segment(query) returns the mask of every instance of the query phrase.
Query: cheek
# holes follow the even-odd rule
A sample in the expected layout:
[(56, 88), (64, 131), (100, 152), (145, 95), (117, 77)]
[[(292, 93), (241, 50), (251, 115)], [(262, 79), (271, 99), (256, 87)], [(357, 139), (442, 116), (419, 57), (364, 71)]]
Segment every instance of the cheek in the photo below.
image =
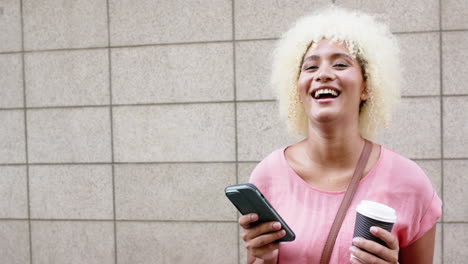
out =
[(307, 93), (308, 90), (310, 86), (310, 82), (312, 78), (308, 76), (304, 75), (300, 75), (298, 81), (297, 85), (299, 92), (303, 93)]

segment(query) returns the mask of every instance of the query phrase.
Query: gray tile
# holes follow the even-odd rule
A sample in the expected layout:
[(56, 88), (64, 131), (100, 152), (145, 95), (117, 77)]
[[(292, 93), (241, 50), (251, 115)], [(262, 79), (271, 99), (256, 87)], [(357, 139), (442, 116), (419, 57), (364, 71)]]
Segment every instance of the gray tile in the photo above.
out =
[(439, 160), (416, 160), (415, 162), (421, 167), (426, 174), (430, 180), (439, 197), (442, 199), (442, 191), (441, 174), (442, 176), (441, 161)]
[(0, 218), (28, 218), (28, 204), (27, 191), (26, 168), (25, 166), (0, 166)]
[(466, 209), (466, 201), (468, 198), (468, 190), (465, 188), (468, 184), (467, 172), (468, 170), (468, 160), (444, 160), (444, 184), (443, 188), (444, 192), (444, 221), (468, 221), (468, 212)]
[(223, 0), (187, 1), (180, 0), (172, 1), (151, 1), (111, 0), (109, 2), (111, 41), (112, 45), (126, 45), (159, 43), (204, 41), (217, 40), (227, 40), (232, 39), (232, 20), (231, 1)]
[(176, 161), (235, 161), (234, 109), (232, 103), (210, 104), (193, 104), (146, 106), (114, 107), (113, 111), (114, 125), (114, 142), (115, 160), (121, 162)]
[(109, 104), (109, 86), (108, 51), (104, 49), (99, 49), (95, 50), (61, 51), (49, 52), (29, 53), (25, 54), (26, 93), (28, 106), (56, 106), (79, 105), (90, 105)]
[(117, 219), (178, 220), (215, 221), (236, 220), (236, 211), (223, 194), (223, 190), (226, 186), (235, 184), (235, 164), (207, 164), (171, 164), (149, 165), (116, 165), (115, 170), (116, 214)]
[(50, 163), (59, 162), (109, 162), (111, 158), (110, 131), (110, 116), (108, 107), (102, 107), (96, 108), (92, 107), (90, 108), (66, 109), (50, 109), (28, 110), (28, 141), (29, 161), (33, 163), (40, 162)]
[(418, 31), (439, 30), (439, 0), (419, 0), (409, 1), (403, 0), (385, 1), (363, 0), (336, 0), (335, 3), (340, 6), (356, 9), (371, 14), (376, 15), (389, 26), (393, 32), (407, 32)]
[(439, 33), (418, 33), (416, 34), (405, 34), (397, 35), (401, 49), (401, 63), (403, 67), (403, 76), (402, 95), (440, 95), (440, 78)]
[(443, 224), (439, 223), (437, 223), (436, 226), (436, 235), (434, 253), (433, 260), (433, 264), (441, 264), (443, 263), (442, 258), (443, 257), (442, 252), (442, 245), (443, 241), (442, 232)]
[(63, 263), (76, 264), (86, 263), (89, 264), (114, 264), (114, 226), (112, 222), (102, 222), (88, 221), (84, 222), (76, 221), (32, 221), (31, 225), (32, 253), (35, 264)]
[(276, 1), (272, 2), (268, 0), (234, 0), (235, 10), (235, 33), (236, 39), (247, 39), (270, 38), (278, 37), (285, 31), (300, 17), (313, 11), (318, 8), (332, 3), (332, 0), (324, 0), (308, 1), (304, 0), (282, 1)]
[(59, 165), (57, 166), (30, 166), (30, 205), (32, 218), (61, 219), (113, 219), (112, 173), (110, 165)]
[(468, 247), (468, 223), (455, 223), (451, 224), (444, 224), (444, 232), (443, 236), (444, 250), (443, 263), (448, 264), (452, 264), (465, 263), (468, 258), (468, 251), (466, 250)]
[(285, 122), (280, 119), (279, 114), (278, 107), (276, 102), (257, 102), (253, 103), (239, 103), (237, 107), (238, 133), (238, 161), (260, 161), (273, 151), (279, 148), (295, 143), (300, 140), (299, 138), (288, 134)]
[(19, 51), (22, 49), (21, 44), (21, 21), (20, 0), (5, 0), (0, 3), (0, 52), (11, 51)]
[(2, 124), (0, 127), (0, 163), (25, 163), (25, 148), (24, 115), (24, 111), (20, 110), (0, 110), (0, 124)]
[(0, 221), (0, 237), (3, 239), (0, 239), (0, 254), (2, 263), (15, 264), (25, 264), (30, 263), (29, 248), (29, 238), (28, 221)]
[(434, 158), (436, 159), (441, 157), (440, 128), (440, 99), (436, 97), (431, 98), (403, 98), (400, 104), (393, 115), (393, 120), (390, 128), (384, 131), (378, 136), (376, 141), (400, 153), (409, 158)]
[(27, 50), (67, 48), (94, 47), (107, 45), (107, 21), (106, 0), (77, 0), (72, 3), (66, 0), (23, 0), (23, 7), (24, 33), (24, 45)]
[(23, 107), (23, 100), (22, 59), (20, 54), (2, 54), (0, 57), (0, 108), (17, 107)]
[[(249, 181), (250, 175), (254, 168), (256, 167), (257, 163), (245, 163), (241, 162), (240, 164), (239, 162), (238, 175), (238, 183), (246, 183)], [(239, 245), (238, 243), (239, 251), (239, 264), (243, 264), (246, 263), (247, 257), (247, 251), (245, 247), (245, 243), (242, 238), (243, 229), (239, 227)], [(237, 213), (237, 217), (241, 216)]]
[(244, 183), (248, 183), (251, 174), (253, 170), (254, 170), (258, 163), (257, 162), (249, 163), (244, 162), (240, 162), (238, 165), (238, 182), (239, 184)]
[(181, 264), (204, 263), (219, 263), (222, 259), (221, 263), (231, 264), (238, 263), (237, 248), (237, 223), (177, 222), (155, 222), (151, 223), (143, 222), (117, 222), (117, 243), (119, 264), (173, 263)]
[(441, 3), (442, 27), (442, 29), (468, 29), (468, 3), (464, 0), (442, 0)]
[(447, 158), (468, 158), (468, 96), (464, 96), (460, 97), (445, 97), (443, 100), (443, 127), (444, 157)]
[(239, 264), (243, 264), (247, 263), (247, 251), (245, 245), (245, 241), (242, 239), (243, 229), (239, 227), (239, 245), (238, 243), (239, 251)]
[(233, 82), (232, 43), (212, 43), (210, 44), (170, 45), (151, 47), (125, 48), (112, 49), (112, 76), (113, 102), (122, 104), (133, 103), (185, 102), (202, 101), (233, 100)]
[(443, 94), (468, 94), (468, 63), (467, 65), (468, 57), (468, 32), (442, 32), (442, 52), (443, 56), (442, 60), (443, 78)]
[(271, 74), (272, 56), (275, 41), (268, 40), (266, 41), (244, 41), (236, 43), (236, 80), (237, 100), (251, 100), (274, 99), (274, 94), (271, 88), (270, 81)]

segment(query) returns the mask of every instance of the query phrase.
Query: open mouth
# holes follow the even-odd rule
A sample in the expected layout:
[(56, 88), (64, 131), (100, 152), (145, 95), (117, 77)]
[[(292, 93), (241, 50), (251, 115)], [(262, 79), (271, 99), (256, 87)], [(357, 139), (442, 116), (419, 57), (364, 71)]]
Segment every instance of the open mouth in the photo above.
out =
[(311, 96), (315, 99), (320, 99), (337, 98), (340, 94), (340, 92), (338, 90), (330, 88), (320, 88), (312, 91)]

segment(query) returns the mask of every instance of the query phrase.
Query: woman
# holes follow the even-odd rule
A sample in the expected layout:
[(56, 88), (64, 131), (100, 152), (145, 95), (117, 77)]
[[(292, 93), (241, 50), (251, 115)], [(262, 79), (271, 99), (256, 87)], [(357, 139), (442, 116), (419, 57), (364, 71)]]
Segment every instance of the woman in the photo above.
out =
[[(286, 234), (279, 224), (274, 222), (252, 225), (258, 218), (254, 213), (239, 217), (239, 223), (244, 230), (243, 237), (248, 253), (248, 263), (318, 263), (332, 223), (354, 171), (366, 139), (370, 139), (381, 126), (386, 126), (389, 121), (391, 108), (399, 99), (400, 69), (398, 59), (398, 45), (388, 28), (374, 20), (371, 16), (333, 7), (301, 19), (282, 37), (274, 55), (272, 80), (279, 93), (280, 112), (286, 118), (289, 130), (305, 137), (303, 141), (275, 151), (258, 164), (251, 176), (250, 182), (258, 187), (296, 234), (296, 241), (278, 244), (274, 242)], [(432, 263), (435, 235), (435, 224), (441, 213), (441, 202), (426, 175), (414, 162), (382, 146), (372, 143), (372, 150), (358, 187), (340, 230), (329, 263)], [(362, 238), (352, 239), (357, 205), (362, 200), (371, 200), (385, 204), (395, 209), (398, 219), (391, 232), (378, 228), (371, 228), (371, 232), (386, 243), (386, 247)]]

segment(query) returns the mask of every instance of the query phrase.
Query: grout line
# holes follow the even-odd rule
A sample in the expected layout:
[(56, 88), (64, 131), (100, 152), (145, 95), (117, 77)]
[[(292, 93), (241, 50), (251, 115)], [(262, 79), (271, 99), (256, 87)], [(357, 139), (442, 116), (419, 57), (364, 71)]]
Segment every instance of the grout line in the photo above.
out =
[[(188, 223), (238, 223), (237, 220), (182, 220), (160, 219), (115, 219), (115, 222), (153, 222)], [(83, 219), (69, 218), (71, 219), (65, 218), (61, 219), (55, 218), (0, 218), (0, 221), (48, 221), (57, 222), (61, 221), (76, 222), (114, 222), (114, 219)], [(442, 222), (436, 222), (439, 224), (468, 224), (468, 221), (444, 221)]]
[(461, 29), (442, 29), (439, 31), (447, 33), (454, 32), (467, 32), (468, 30), (468, 29), (463, 29), (459, 28)]
[[(440, 92), (440, 134), (441, 160), (441, 191), (442, 203), (444, 200), (444, 141), (443, 134), (444, 130), (443, 123), (443, 97), (444, 99), (443, 90), (443, 58), (442, 37), (442, 0), (439, 0), (439, 29), (441, 32), (439, 32), (439, 56), (440, 70), (439, 74)], [(440, 243), (441, 251), (441, 256), (440, 256), (442, 264), (444, 263), (444, 224), (441, 224), (441, 239)], [(441, 222), (444, 223), (444, 215), (443, 212), (444, 208), (442, 208)]]
[(73, 218), (69, 219), (63, 218), (65, 219), (49, 218), (0, 218), (0, 221), (34, 221), (39, 222), (39, 221), (62, 222), (144, 222), (157, 223), (161, 222), (168, 223), (237, 223), (237, 221), (231, 220), (181, 220), (159, 219), (102, 219), (75, 219)]
[[(90, 105), (80, 105), (58, 106), (20, 107), (0, 108), (0, 111), (27, 110), (37, 110), (60, 109), (71, 109), (94, 108), (117, 107), (132, 107), (155, 106), (160, 106), (183, 105), (217, 104), (242, 103), (261, 103), (278, 102), (274, 99), (265, 99), (263, 100), (237, 100), (215, 101), (208, 101), (174, 102), (150, 103), (121, 104), (112, 104)], [(467, 97), (468, 94), (447, 94), (443, 95), (411, 95), (401, 96), (401, 98), (437, 98), (441, 97), (445, 98), (462, 97)]]
[(25, 158), (26, 172), (26, 180), (27, 202), (28, 231), (29, 245), (29, 263), (33, 264), (32, 234), (31, 219), (31, 213), (30, 190), (30, 178), (29, 165), (28, 142), (27, 115), (27, 103), (25, 73), (24, 35), (24, 29), (23, 6), (23, 0), (19, 1), (20, 7), (20, 12), (21, 34), (21, 49), (22, 71), (22, 75), (23, 99), (24, 121)]
[[(178, 45), (185, 45), (206, 44), (227, 43), (231, 43), (233, 40), (209, 40), (205, 41), (178, 42), (157, 43), (153, 43), (133, 45), (120, 45), (110, 46), (112, 45), (105, 46), (89, 47), (69, 48), (47, 49), (38, 49), (18, 51), (4, 51), (0, 52), (0, 55), (7, 54), (32, 53), (48, 52), (63, 51), (71, 51), (90, 50), (112, 48), (129, 48), (150, 47)], [(468, 32), (468, 29), (461, 29), (428, 30), (418, 31), (411, 31), (391, 32), (394, 34), (422, 34), (426, 33), (447, 32)], [(268, 38), (256, 38), (236, 39), (235, 42), (263, 41), (274, 41), (279, 40), (279, 37), (272, 37)]]
[[(108, 41), (108, 45), (104, 46), (88, 47), (66, 48), (45, 49), (41, 49), (25, 50), (22, 52), (27, 53), (41, 53), (46, 52), (79, 51), (87, 50), (106, 49), (134, 48), (154, 47), (163, 46), (168, 46), (187, 45), (208, 44), (227, 43), (231, 43), (231, 40), (210, 40), (206, 41), (202, 41), (182, 42), (158, 43), (149, 44), (127, 45), (118, 45), (112, 46)], [(8, 51), (4, 52), (0, 52), (0, 54), (9, 54), (20, 53), (20, 51)], [(108, 35), (110, 35), (110, 31), (108, 29)], [(110, 41), (110, 36), (109, 39)]]
[[(169, 162), (164, 161), (160, 162), (156, 161), (157, 162), (113, 162), (115, 163), (109, 162), (76, 162), (54, 163), (27, 163), (31, 166), (57, 166), (72, 165), (70, 166), (77, 165), (91, 165), (89, 166), (98, 165), (153, 165), (176, 164), (231, 164), (236, 162), (234, 161), (171, 161), (167, 161)], [(24, 163), (15, 163), (11, 164), (0, 164), (0, 166), (22, 166), (27, 165)], [(254, 162), (256, 161), (251, 161)]]
[[(232, 0), (231, 4), (232, 32), (232, 40), (233, 56), (232, 60), (233, 68), (233, 83), (234, 105), (234, 119), (235, 153), (235, 175), (236, 185), (239, 181), (239, 175), (238, 150), (238, 128), (237, 124), (238, 120), (237, 113), (237, 84), (236, 80), (237, 76), (236, 65), (236, 49), (235, 14), (235, 0)], [(237, 246), (236, 244), (237, 252), (237, 263), (241, 262), (240, 257), (241, 259), (240, 244), (240, 240), (239, 235), (240, 229), (239, 225), (236, 225), (236, 236)]]
[[(128, 48), (151, 47), (177, 45), (185, 45), (206, 44), (227, 43), (231, 43), (233, 40), (210, 40), (206, 41), (179, 42), (155, 43), (133, 45), (119, 45), (113, 46), (109, 45), (105, 46), (89, 47), (69, 48), (47, 49), (26, 50), (22, 51), (4, 51), (0, 52), (0, 55), (7, 54), (30, 53), (50, 52), (59, 51), (69, 51), (90, 50), (112, 48)], [(435, 30), (415, 31), (411, 31), (391, 32), (394, 34), (422, 34), (426, 33), (447, 32), (468, 32), (468, 29), (446, 29), (444, 30)], [(263, 41), (274, 41), (279, 40), (279, 37), (272, 37), (268, 38), (256, 38), (236, 39), (235, 42)]]
[(113, 104), (112, 81), (112, 58), (111, 54), (110, 19), (110, 7), (109, 0), (106, 0), (107, 22), (107, 37), (108, 45), (107, 49), (108, 55), (108, 65), (109, 99), (109, 107), (110, 129), (110, 135), (111, 159), (112, 163), (111, 167), (112, 187), (112, 195), (113, 217), (114, 253), (114, 260), (115, 264), (119, 263), (118, 262), (117, 241), (117, 232), (116, 215), (115, 180), (114, 145), (113, 120)]
[[(261, 161), (253, 160), (244, 160), (240, 161), (171, 161), (167, 161), (157, 162), (159, 161), (151, 162), (90, 162), (81, 162), (69, 163), (71, 162), (63, 163), (9, 163), (0, 164), (0, 166), (23, 166), (27, 165), (32, 166), (64, 166), (71, 165), (69, 166), (78, 165), (94, 166), (97, 165), (153, 165), (186, 164), (231, 164), (235, 163), (244, 164), (253, 164), (258, 163)], [(410, 158), (411, 160), (416, 161), (440, 161), (442, 158)], [(449, 160), (454, 161), (468, 161), (468, 158), (448, 158), (444, 157), (443, 160), (445, 161)]]
[[(132, 107), (155, 106), (160, 106), (183, 105), (216, 104), (243, 103), (262, 103), (277, 102), (276, 99), (261, 99), (257, 100), (242, 100), (208, 101), (198, 101), (176, 102), (149, 103), (120, 104), (116, 104), (86, 105), (80, 105), (58, 106), (45, 106), (25, 107), (21, 107), (1, 108), (0, 106), (0, 111), (27, 110), (37, 110), (60, 109), (71, 109), (94, 108), (117, 107)], [(442, 95), (407, 95), (405, 96), (401, 96), (401, 98), (438, 98)], [(467, 97), (468, 94), (445, 94), (441, 96), (444, 98), (461, 97)]]

